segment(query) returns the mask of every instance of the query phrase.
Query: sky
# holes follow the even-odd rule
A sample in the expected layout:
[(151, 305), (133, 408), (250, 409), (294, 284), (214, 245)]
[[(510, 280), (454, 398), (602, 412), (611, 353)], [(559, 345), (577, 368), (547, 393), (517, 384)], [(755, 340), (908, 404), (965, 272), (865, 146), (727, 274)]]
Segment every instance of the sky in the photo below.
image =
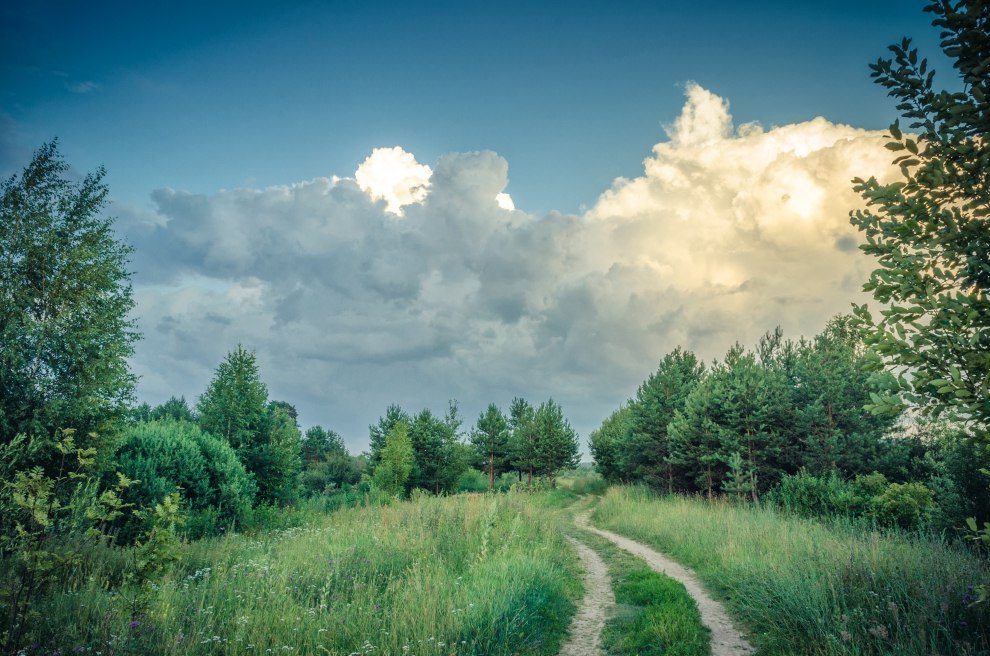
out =
[(177, 394), (194, 403), (225, 354), (239, 344), (254, 350), (272, 397), (295, 404), (303, 427), (319, 424), (341, 432), (352, 451), (367, 449), (368, 429), (391, 403), (440, 413), (456, 398), (468, 428), (490, 401), (506, 408), (513, 397), (559, 401), (582, 439), (626, 399), (678, 344), (709, 360), (780, 325), (791, 338), (816, 334), (830, 317), (868, 299), (859, 291), (874, 263), (862, 253), (847, 214), (861, 202), (851, 188), (852, 177), (895, 177), (882, 133), (896, 116), (893, 101), (870, 80), (868, 65), (904, 36), (911, 36), (948, 85), (952, 79), (921, 1), (727, 2), (419, 3), (356, 2), (74, 3), (37, 1), (0, 6), (0, 175), (19, 173), (39, 145), (55, 138), (76, 176), (104, 165), (119, 236), (134, 246), (131, 265), (140, 341), (130, 365), (140, 377), (137, 399), (155, 404)]

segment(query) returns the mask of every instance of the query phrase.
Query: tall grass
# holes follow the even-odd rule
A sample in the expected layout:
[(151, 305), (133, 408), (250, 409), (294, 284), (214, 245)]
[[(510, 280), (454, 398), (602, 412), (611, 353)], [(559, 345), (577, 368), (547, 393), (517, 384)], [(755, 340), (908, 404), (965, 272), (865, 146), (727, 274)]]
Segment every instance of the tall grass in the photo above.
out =
[(595, 524), (648, 543), (694, 569), (712, 590), (721, 595), (749, 629), (762, 654), (860, 654), (909, 655), (990, 654), (990, 606), (974, 604), (973, 587), (990, 580), (987, 565), (962, 548), (936, 537), (864, 530), (860, 527), (798, 518), (771, 509), (679, 497), (654, 497), (640, 489), (618, 488), (610, 490), (593, 512)]
[(177, 654), (279, 653), (334, 654), (555, 654), (580, 592), (580, 567), (554, 523), (523, 495), (464, 495), (450, 498), (425, 497), (392, 505), (344, 509), (307, 526), (252, 535), (233, 535), (187, 544), (180, 564), (153, 587), (142, 589), (111, 584), (115, 575), (111, 561), (68, 582), (64, 591), (44, 599), (25, 648), (30, 653)]

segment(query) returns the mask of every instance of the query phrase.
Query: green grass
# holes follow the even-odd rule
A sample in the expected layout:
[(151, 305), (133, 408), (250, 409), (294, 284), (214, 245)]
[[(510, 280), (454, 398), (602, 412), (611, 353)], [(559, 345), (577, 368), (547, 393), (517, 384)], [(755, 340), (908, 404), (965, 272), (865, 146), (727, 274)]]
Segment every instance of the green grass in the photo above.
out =
[(703, 626), (697, 606), (682, 584), (649, 568), (644, 561), (623, 551), (607, 540), (587, 531), (577, 531), (578, 538), (596, 550), (608, 566), (617, 605), (616, 614), (608, 621), (603, 634), (603, 642), (606, 653), (610, 656), (706, 656), (710, 654), (710, 632)]
[(694, 569), (707, 586), (725, 600), (735, 616), (744, 621), (761, 654), (870, 655), (990, 654), (990, 604), (972, 605), (974, 586), (990, 581), (987, 566), (964, 549), (934, 536), (909, 535), (895, 531), (881, 532), (799, 518), (770, 509), (680, 497), (654, 497), (638, 489), (618, 488), (610, 490), (594, 510), (593, 523), (649, 544)]
[(565, 542), (553, 513), (544, 512), (526, 494), (426, 497), (390, 505), (344, 509), (301, 527), (203, 540), (186, 545), (180, 563), (152, 588), (113, 587), (114, 567), (109, 559), (65, 583), (65, 589), (42, 600), (24, 646), (38, 645), (31, 653), (40, 653), (167, 654), (299, 653), (312, 654), (555, 654), (581, 593), (580, 565)]

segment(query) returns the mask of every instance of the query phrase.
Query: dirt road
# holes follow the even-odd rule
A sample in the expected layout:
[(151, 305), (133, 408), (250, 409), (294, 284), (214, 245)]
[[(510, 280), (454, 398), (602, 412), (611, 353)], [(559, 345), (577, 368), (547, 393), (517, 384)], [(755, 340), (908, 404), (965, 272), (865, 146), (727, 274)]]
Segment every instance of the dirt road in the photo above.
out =
[[(591, 525), (589, 520), (590, 510), (586, 510), (576, 515), (575, 520), (578, 526), (591, 531), (609, 540), (621, 548), (645, 560), (653, 570), (664, 574), (681, 582), (697, 603), (703, 624), (711, 630), (712, 656), (740, 656), (752, 654), (754, 650), (733, 623), (721, 603), (715, 600), (707, 593), (694, 573), (660, 553), (633, 540), (606, 530), (599, 529)], [(589, 655), (599, 653), (595, 651), (579, 651), (567, 652), (561, 651), (561, 654)], [(606, 573), (605, 581), (608, 586), (608, 578)], [(608, 593), (611, 598), (612, 593), (610, 587)]]

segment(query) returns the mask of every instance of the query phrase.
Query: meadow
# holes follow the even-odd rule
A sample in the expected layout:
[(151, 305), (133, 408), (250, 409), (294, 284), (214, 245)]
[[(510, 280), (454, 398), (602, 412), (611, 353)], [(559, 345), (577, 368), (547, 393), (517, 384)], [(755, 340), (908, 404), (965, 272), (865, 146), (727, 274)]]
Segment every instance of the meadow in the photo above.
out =
[(555, 654), (581, 592), (579, 564), (555, 524), (554, 516), (532, 503), (526, 495), (462, 495), (451, 497), (416, 496), (413, 500), (343, 509), (330, 514), (314, 513), (297, 527), (199, 540), (184, 545), (180, 560), (155, 583), (135, 587), (119, 580), (127, 566), (127, 550), (88, 559), (91, 568), (77, 571), (60, 589), (38, 603), (24, 651), (30, 654), (241, 654), (245, 653), (368, 654)]
[(720, 596), (747, 630), (761, 655), (875, 655), (986, 654), (990, 649), (990, 607), (976, 603), (975, 587), (990, 580), (989, 567), (961, 545), (938, 535), (874, 529), (859, 523), (805, 519), (767, 507), (680, 496), (656, 496), (640, 488), (610, 488), (592, 514), (593, 524), (638, 540), (660, 550), (694, 570), (716, 596)]

